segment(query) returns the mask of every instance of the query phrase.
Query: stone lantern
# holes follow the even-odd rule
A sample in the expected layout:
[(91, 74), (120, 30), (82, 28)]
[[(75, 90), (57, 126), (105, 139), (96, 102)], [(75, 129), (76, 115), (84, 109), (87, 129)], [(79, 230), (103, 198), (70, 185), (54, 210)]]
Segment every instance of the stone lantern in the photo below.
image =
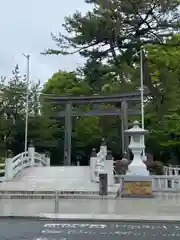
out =
[(142, 155), (141, 157), (142, 152), (145, 148), (144, 139), (144, 135), (148, 133), (148, 131), (143, 129), (139, 127), (139, 123), (138, 121), (134, 121), (133, 126), (131, 129), (127, 130), (125, 130), (125, 134), (129, 135), (130, 137), (130, 142), (129, 147), (131, 150), (134, 156), (133, 160), (132, 161), (129, 165), (128, 168), (128, 172), (127, 170), (126, 175), (132, 175), (145, 176), (149, 176), (149, 171), (148, 171), (146, 166), (142, 160)]

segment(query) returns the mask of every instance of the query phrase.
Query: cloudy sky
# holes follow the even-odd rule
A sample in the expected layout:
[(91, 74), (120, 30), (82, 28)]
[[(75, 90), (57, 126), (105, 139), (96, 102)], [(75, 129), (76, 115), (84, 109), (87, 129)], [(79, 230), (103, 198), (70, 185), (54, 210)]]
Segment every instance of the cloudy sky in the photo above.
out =
[(84, 0), (31, 0), (1, 0), (0, 28), (1, 30), (0, 53), (0, 76), (11, 76), (12, 69), (18, 63), (22, 74), (25, 74), (26, 70), (26, 60), (21, 53), (30, 54), (30, 71), (31, 79), (36, 80), (40, 79), (43, 84), (54, 72), (60, 69), (63, 70), (72, 70), (83, 64), (83, 60), (77, 56), (66, 57), (60, 56), (43, 56), (40, 54), (44, 49), (51, 48), (55, 48), (55, 44), (52, 40), (50, 34), (51, 32), (56, 33), (63, 31), (62, 24), (64, 21), (64, 17), (73, 13), (77, 10), (83, 12), (87, 11), (89, 6), (83, 2)]

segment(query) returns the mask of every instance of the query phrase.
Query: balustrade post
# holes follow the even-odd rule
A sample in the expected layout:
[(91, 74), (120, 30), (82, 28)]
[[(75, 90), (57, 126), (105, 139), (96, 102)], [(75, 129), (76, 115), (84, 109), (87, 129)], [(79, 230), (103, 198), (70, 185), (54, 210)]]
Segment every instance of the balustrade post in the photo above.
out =
[(50, 153), (48, 152), (46, 152), (45, 155), (47, 165), (45, 166), (50, 166)]
[(99, 153), (96, 155), (102, 159), (100, 160), (104, 162), (106, 160), (107, 150), (107, 146), (104, 138), (103, 137), (101, 144), (99, 152)]
[(59, 191), (55, 191), (55, 203), (54, 201), (55, 204), (54, 209), (54, 213), (59, 213)]
[(169, 168), (169, 175), (172, 176), (173, 174), (173, 169), (171, 165)]
[(95, 170), (97, 155), (95, 147), (94, 149), (93, 147), (91, 156), (90, 161), (90, 179), (93, 183), (95, 180)]
[(107, 147), (105, 139), (103, 138), (101, 143), (101, 147), (100, 148), (104, 156), (104, 162), (106, 160), (107, 152)]
[(50, 159), (51, 158), (47, 157), (46, 158), (47, 166), (46, 164), (47, 167), (50, 166)]
[(164, 179), (164, 188), (167, 189), (168, 189), (168, 178), (166, 176)]
[(33, 166), (34, 166), (35, 162), (34, 159), (35, 161), (35, 155), (34, 157), (35, 153), (35, 148), (32, 142), (31, 142), (28, 147), (28, 154), (30, 161), (30, 165)]
[(114, 177), (114, 163), (111, 151), (108, 151), (107, 154), (106, 159), (104, 165), (104, 170), (108, 175), (108, 186), (110, 186), (114, 185), (115, 182)]
[(5, 181), (9, 181), (13, 179), (13, 165), (12, 158), (6, 158), (5, 161)]

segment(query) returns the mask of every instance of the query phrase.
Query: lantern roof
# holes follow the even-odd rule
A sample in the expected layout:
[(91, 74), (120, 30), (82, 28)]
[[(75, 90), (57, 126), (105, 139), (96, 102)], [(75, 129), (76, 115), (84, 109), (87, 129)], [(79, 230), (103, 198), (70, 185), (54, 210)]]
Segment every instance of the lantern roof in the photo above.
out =
[(140, 128), (139, 123), (139, 121), (134, 121), (133, 123), (133, 127), (127, 130), (125, 130), (125, 134), (130, 135), (130, 136), (133, 135), (144, 135), (148, 133), (148, 131), (144, 129)]

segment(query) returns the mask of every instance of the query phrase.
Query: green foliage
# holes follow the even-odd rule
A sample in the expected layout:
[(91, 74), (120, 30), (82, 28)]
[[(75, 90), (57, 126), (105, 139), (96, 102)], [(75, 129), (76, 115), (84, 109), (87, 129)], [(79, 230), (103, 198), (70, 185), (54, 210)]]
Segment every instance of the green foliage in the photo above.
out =
[(163, 175), (164, 173), (164, 166), (162, 162), (158, 161), (155, 161), (151, 162), (151, 163), (147, 165), (147, 169), (149, 170), (150, 174), (155, 175)]
[[(77, 151), (79, 155), (89, 155), (92, 148), (98, 146), (103, 136), (108, 140), (108, 145), (116, 154), (120, 154), (121, 150), (120, 136), (119, 131), (120, 122), (118, 117), (75, 117), (73, 118), (72, 141), (72, 149), (74, 149), (73, 155), (75, 155)], [(48, 81), (45, 85), (43, 91), (44, 94), (55, 94), (59, 96), (62, 95), (88, 95), (93, 93), (98, 94), (109, 94), (118, 92), (120, 85), (117, 81), (111, 84), (104, 84), (99, 90), (88, 81), (87, 82), (87, 78), (79, 78), (75, 73), (59, 72), (53, 75)], [(58, 119), (57, 121), (59, 129), (59, 134), (61, 140), (63, 141), (64, 135), (64, 119)], [(90, 103), (89, 105), (85, 104), (86, 105), (78, 105), (74, 106), (73, 110), (90, 111), (94, 108)], [(52, 114), (56, 115), (59, 111), (64, 109), (63, 106), (56, 107), (59, 104), (51, 104), (47, 109), (53, 109)], [(113, 106), (110, 105), (102, 105), (101, 108), (103, 109), (108, 108)], [(43, 108), (47, 107), (46, 102)]]
[(177, 46), (180, 41), (180, 35), (174, 35), (171, 39), (166, 41), (166, 44), (162, 46), (156, 45), (147, 45), (148, 57), (150, 63), (149, 65), (151, 73), (152, 78), (152, 82), (156, 91), (154, 91), (154, 97), (151, 101), (147, 108), (148, 113), (146, 117), (147, 128), (151, 129), (151, 133), (148, 140), (148, 145), (151, 145), (151, 149), (157, 154), (159, 150), (159, 156), (163, 156), (166, 151), (165, 158), (169, 158), (170, 152), (172, 152), (176, 155), (180, 155), (178, 150), (180, 142), (180, 121), (180, 79), (179, 69), (180, 59), (180, 52)]
[[(179, 119), (180, 113), (179, 109), (180, 103), (180, 81), (179, 76), (180, 54), (179, 47), (180, 35), (174, 33), (179, 31), (179, 10), (180, 4), (178, 0), (170, 1), (143, 1), (125, 0), (121, 1), (95, 0), (86, 0), (86, 3), (91, 4), (92, 10), (83, 15), (79, 12), (75, 12), (72, 16), (66, 17), (64, 25), (67, 34), (60, 33), (59, 36), (51, 35), (58, 46), (57, 50), (48, 49), (45, 54), (71, 54), (78, 51), (86, 60), (84, 67), (80, 70), (82, 77), (89, 86), (91, 92), (97, 94), (109, 94), (113, 93), (134, 91), (140, 85), (139, 52), (141, 46), (144, 45), (147, 57), (143, 60), (144, 66), (144, 83), (151, 92), (151, 96), (146, 100), (145, 111), (146, 111), (145, 120), (145, 127), (151, 131), (147, 141), (148, 150), (159, 157), (166, 156), (167, 159), (171, 151), (176, 155), (180, 155), (179, 148)], [(108, 136), (111, 147), (117, 154), (120, 137), (119, 123), (116, 117), (107, 121), (105, 117), (92, 120), (99, 122), (100, 133), (104, 136)], [(91, 119), (84, 121), (89, 124), (92, 128)], [(81, 132), (91, 132), (87, 127)], [(75, 134), (77, 140), (82, 133)], [(67, 88), (65, 94), (69, 94)], [(163, 157), (162, 161), (168, 161)], [(73, 90), (69, 93), (73, 95)], [(113, 148), (113, 142), (115, 143)]]
[(91, 91), (91, 89), (87, 83), (82, 79), (78, 78), (75, 72), (69, 72), (61, 71), (56, 73), (47, 81), (47, 82), (44, 87), (43, 92), (45, 94), (64, 95), (89, 95)]
[[(0, 102), (0, 157), (4, 157), (9, 149), (14, 153), (12, 154), (17, 154), (24, 151), (24, 143), (25, 117), (26, 95), (26, 76), (21, 77), (18, 66), (16, 66), (14, 70), (12, 79), (1, 78), (0, 87), (1, 91)], [(47, 116), (43, 116), (40, 112), (40, 104), (39, 100), (40, 88), (40, 82), (35, 84), (30, 84), (29, 91), (29, 103), (28, 136), (28, 141), (32, 140), (35, 144), (38, 150), (48, 149), (51, 147), (53, 140), (55, 143), (55, 139), (53, 137), (54, 129)]]
[[(68, 48), (73, 47), (77, 51), (78, 51), (85, 56), (90, 56), (96, 58), (107, 58), (109, 54), (113, 55), (114, 61), (118, 60), (114, 49), (121, 53), (121, 49), (125, 49), (127, 54), (131, 56), (134, 48), (140, 46), (141, 42), (148, 43), (152, 43), (157, 42), (157, 38), (161, 39), (169, 34), (165, 33), (163, 29), (169, 29), (170, 32), (178, 26), (179, 16), (175, 14), (178, 12), (179, 2), (178, 0), (174, 1), (165, 1), (167, 2), (157, 0), (153, 2), (150, 0), (146, 1), (141, 0), (137, 1), (132, 0), (126, 1), (127, 0), (120, 1), (94, 0), (85, 2), (92, 4), (93, 9), (84, 15), (77, 11), (70, 17), (65, 17), (65, 22), (63, 26), (69, 35), (60, 34), (58, 38), (53, 35), (53, 40), (55, 40), (60, 48), (60, 50), (54, 51), (48, 49), (47, 53), (61, 53), (65, 54), (68, 52)], [(99, 46), (106, 46), (106, 48), (102, 48)]]
[[(56, 72), (48, 81), (45, 85), (43, 91), (44, 94), (54, 94), (59, 96), (64, 95), (89, 95), (91, 92), (91, 88), (87, 82), (80, 78), (73, 72)], [(84, 155), (84, 148), (89, 146), (95, 144), (101, 140), (101, 132), (99, 126), (99, 118), (95, 117), (74, 117), (73, 119), (72, 140), (73, 146), (72, 148), (73, 150), (75, 145), (74, 156), (77, 152), (82, 154), (79, 155)], [(64, 137), (64, 119), (55, 119), (58, 125), (59, 131), (58, 129), (59, 140), (63, 145)], [(59, 111), (64, 109), (64, 107), (57, 104), (50, 104), (47, 109), (54, 109), (51, 113), (54, 118)], [(85, 111), (89, 110), (92, 107), (88, 105), (79, 105), (74, 107), (74, 109), (78, 108)], [(47, 108), (47, 104), (45, 102), (43, 108)]]
[[(53, 40), (56, 42), (58, 49), (56, 50), (48, 49), (45, 54), (62, 54), (64, 55), (78, 52), (87, 59), (87, 70), (93, 67), (90, 72), (92, 79), (100, 82), (102, 78), (101, 74), (106, 74), (107, 70), (117, 77), (117, 73), (121, 81), (125, 81), (128, 74), (124, 68), (124, 64), (128, 66), (132, 64), (133, 59), (133, 55), (139, 51), (141, 45), (161, 43), (164, 42), (164, 39), (171, 36), (172, 32), (179, 29), (179, 19), (178, 8), (180, 4), (179, 0), (169, 1), (162, 1), (156, 0), (152, 2), (152, 0), (145, 1), (141, 0), (136, 1), (134, 0), (111, 1), (107, 0), (94, 0), (86, 2), (92, 5), (92, 10), (84, 14), (77, 11), (71, 16), (65, 18), (64, 28), (67, 34), (59, 33), (59, 36), (52, 35)], [(106, 66), (106, 70), (101, 67), (102, 60)], [(94, 79), (94, 75), (99, 78)]]

